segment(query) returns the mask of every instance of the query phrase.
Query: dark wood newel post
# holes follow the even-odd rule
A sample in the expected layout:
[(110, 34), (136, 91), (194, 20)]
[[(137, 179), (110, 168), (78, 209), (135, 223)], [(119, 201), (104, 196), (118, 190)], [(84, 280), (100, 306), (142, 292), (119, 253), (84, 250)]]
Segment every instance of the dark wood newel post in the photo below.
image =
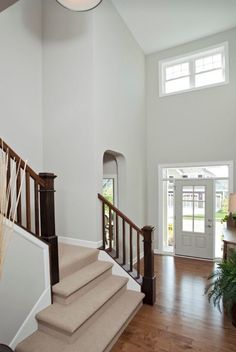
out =
[(56, 235), (55, 224), (55, 216), (54, 193), (55, 193), (54, 186), (54, 179), (57, 177), (52, 173), (40, 173), (39, 175), (44, 181), (45, 185), (40, 187), (40, 203), (41, 225), (41, 238), (48, 242), (50, 246), (50, 254), (51, 276), (51, 284), (53, 285), (59, 282), (59, 274), (58, 251), (58, 240)]
[(144, 302), (145, 304), (154, 305), (156, 300), (156, 277), (154, 273), (154, 258), (153, 243), (154, 227), (148, 226), (146, 226), (142, 228), (142, 229), (144, 240), (144, 273), (142, 287), (142, 291), (145, 295)]

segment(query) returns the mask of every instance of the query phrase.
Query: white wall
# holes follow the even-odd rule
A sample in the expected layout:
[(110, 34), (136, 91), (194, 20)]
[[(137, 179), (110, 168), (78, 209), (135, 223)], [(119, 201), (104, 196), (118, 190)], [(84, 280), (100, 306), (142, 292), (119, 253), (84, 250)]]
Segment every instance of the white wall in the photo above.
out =
[[(26, 336), (32, 333), (36, 328), (35, 314), (40, 310), (50, 304), (50, 297), (49, 258), (48, 246), (23, 230), (16, 226), (10, 241), (3, 269), (3, 273), (0, 282), (0, 339), (1, 343), (10, 344), (14, 338), (13, 345), (21, 340)], [(32, 310), (39, 301), (42, 296), (42, 301), (39, 310), (34, 311), (34, 314), (30, 315)], [(28, 322), (25, 321), (28, 317)], [(24, 326), (21, 325), (25, 322)]]
[(127, 162), (127, 183), (126, 187), (127, 207), (130, 216), (141, 225), (144, 218), (143, 214), (144, 204), (139, 200), (144, 198), (145, 176), (144, 163), (145, 153), (145, 64), (144, 55), (115, 9), (109, 0), (105, 0), (94, 12), (84, 13), (72, 13), (59, 6), (55, 1), (44, 1), (43, 8), (43, 83), (44, 153), (45, 169), (50, 169), (59, 175), (56, 183), (57, 195), (57, 202), (56, 214), (57, 222), (57, 233), (61, 235), (94, 241), (100, 240), (101, 230), (99, 220), (101, 213), (100, 205), (97, 198), (97, 193), (101, 192), (103, 172), (103, 154), (108, 149), (123, 153)]
[(92, 77), (93, 73), (92, 38), (92, 13), (73, 13), (63, 8), (54, 0), (46, 0), (43, 4), (43, 111), (44, 161), (44, 168), (57, 174), (56, 185), (56, 210), (57, 234), (59, 235), (92, 240), (96, 230), (96, 221), (94, 217), (96, 210), (95, 167), (94, 162), (94, 127), (92, 111), (93, 97)]
[(41, 63), (42, 55), (41, 32), (41, 1), (37, 0), (21, 0), (0, 14), (0, 95), (1, 99), (0, 112), (1, 132), (0, 136), (24, 158), (29, 160), (30, 165), (39, 171), (42, 167), (42, 144), (41, 101), (41, 82), (42, 78)]
[[(235, 136), (236, 124), (236, 107), (235, 102), (236, 80), (236, 30), (231, 30), (184, 45), (158, 53), (147, 56), (146, 62), (147, 66), (147, 81), (148, 147), (147, 151), (148, 165), (148, 221), (152, 224), (158, 226), (158, 164), (179, 163), (210, 161), (236, 160), (236, 140)], [(204, 89), (196, 91), (159, 98), (158, 85), (158, 60), (180, 55), (223, 42), (229, 41), (230, 65), (230, 84), (218, 87)]]
[[(102, 168), (103, 154), (106, 150), (111, 150), (122, 154), (125, 158), (125, 186), (123, 192), (123, 198), (119, 196), (119, 206), (140, 226), (145, 225), (145, 178), (146, 166), (145, 162), (146, 142), (145, 97), (145, 59), (142, 51), (110, 1), (104, 0), (94, 13), (94, 87), (95, 95), (94, 110), (96, 129), (96, 153), (97, 189), (101, 193)], [(119, 176), (124, 170), (118, 170)], [(98, 220), (101, 211), (99, 206)], [(122, 166), (118, 162), (118, 168)]]
[(106, 153), (105, 152), (103, 159), (103, 177), (105, 177), (107, 175), (116, 175), (117, 177), (117, 162), (114, 156), (110, 154)]

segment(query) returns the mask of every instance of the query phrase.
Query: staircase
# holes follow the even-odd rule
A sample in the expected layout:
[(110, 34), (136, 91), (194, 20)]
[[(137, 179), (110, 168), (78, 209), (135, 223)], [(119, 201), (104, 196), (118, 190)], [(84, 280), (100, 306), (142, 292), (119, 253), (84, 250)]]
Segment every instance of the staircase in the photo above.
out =
[[(100, 352), (109, 351), (143, 303), (154, 305), (156, 298), (156, 277), (154, 271), (153, 235), (154, 227), (146, 226), (141, 229), (134, 224), (127, 216), (105, 199), (102, 195), (98, 195), (102, 208), (102, 231), (103, 245), (101, 249), (111, 256), (115, 266), (120, 265), (130, 276), (138, 282), (141, 292), (127, 290), (128, 277), (112, 275), (112, 263), (98, 260), (99, 250), (62, 244), (58, 245), (55, 226), (54, 183), (56, 176), (52, 173), (42, 173), (38, 174), (27, 165), (4, 141), (0, 139), (0, 148), (7, 157), (7, 184), (10, 191), (10, 203), (15, 201), (11, 190), (16, 190), (16, 195), (19, 199), (17, 206), (16, 223), (30, 234), (38, 239), (47, 243), (50, 256), (49, 263), (51, 278), (53, 304), (37, 314), (38, 330), (19, 344), (16, 348), (16, 352)], [(13, 185), (11, 181), (11, 170), (18, 170)], [(20, 193), (20, 186), (22, 178), (24, 182), (24, 192)], [(5, 351), (8, 347), (0, 344), (0, 351)], [(108, 210), (108, 229), (105, 222), (107, 208)]]
[(103, 261), (98, 261), (98, 256), (99, 250), (61, 244), (59, 246), (59, 258), (60, 282), (53, 286), (53, 304), (37, 314), (38, 328), (36, 332), (19, 344), (16, 348), (16, 352), (95, 352), (110, 351), (112, 347), (130, 321), (142, 305), (144, 294), (136, 291), (127, 290), (127, 278), (112, 275), (112, 263)]

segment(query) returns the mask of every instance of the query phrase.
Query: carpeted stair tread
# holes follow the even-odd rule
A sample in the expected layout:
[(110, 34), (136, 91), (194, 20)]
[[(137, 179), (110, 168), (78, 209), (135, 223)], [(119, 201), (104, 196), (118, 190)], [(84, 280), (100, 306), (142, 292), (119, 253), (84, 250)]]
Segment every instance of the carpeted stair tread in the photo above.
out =
[(60, 279), (62, 279), (67, 276), (87, 265), (97, 260), (98, 256), (99, 250), (85, 247), (69, 245), (65, 244), (59, 243), (59, 263), (60, 275)]
[(123, 287), (127, 284), (128, 279), (123, 277), (115, 276), (110, 276), (98, 284), (98, 285), (83, 296), (68, 305), (63, 305), (56, 303), (48, 307), (36, 315), (39, 322), (47, 326), (54, 328), (63, 332), (64, 333), (71, 335), (78, 329), (95, 313), (108, 301)]
[(112, 268), (113, 264), (109, 262), (100, 261), (96, 261), (86, 266), (72, 274), (66, 277), (60, 282), (57, 284), (53, 286), (53, 293), (60, 296), (65, 297), (67, 297), (71, 295), (78, 290), (85, 286), (89, 283), (96, 278), (100, 276), (107, 271)]
[(100, 352), (104, 351), (114, 338), (129, 320), (131, 316), (137, 309), (142, 303), (143, 297), (144, 299), (144, 294), (139, 292), (126, 290), (124, 294), (115, 301), (95, 322), (91, 327), (91, 329), (87, 329), (81, 337), (81, 338), (76, 341), (75, 346), (66, 345), (63, 352), (73, 352), (77, 351), (82, 352)]
[(31, 335), (23, 341), (16, 346), (15, 352), (62, 352), (64, 348), (65, 344), (61, 340), (54, 338), (49, 335), (38, 330)]
[(121, 296), (116, 299), (114, 303), (105, 310), (74, 343), (69, 344), (39, 331), (37, 331), (17, 346), (16, 352), (103, 352), (121, 330), (142, 302), (144, 295), (139, 292), (126, 290)]

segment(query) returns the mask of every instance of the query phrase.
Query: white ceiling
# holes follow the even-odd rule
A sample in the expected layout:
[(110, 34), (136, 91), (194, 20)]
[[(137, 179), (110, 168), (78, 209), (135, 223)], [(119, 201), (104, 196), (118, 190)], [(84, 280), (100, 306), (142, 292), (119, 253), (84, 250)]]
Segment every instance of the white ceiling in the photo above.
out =
[(235, 27), (236, 27), (236, 0), (111, 0), (115, 6), (137, 41), (146, 54), (166, 49), (172, 47), (213, 34)]

